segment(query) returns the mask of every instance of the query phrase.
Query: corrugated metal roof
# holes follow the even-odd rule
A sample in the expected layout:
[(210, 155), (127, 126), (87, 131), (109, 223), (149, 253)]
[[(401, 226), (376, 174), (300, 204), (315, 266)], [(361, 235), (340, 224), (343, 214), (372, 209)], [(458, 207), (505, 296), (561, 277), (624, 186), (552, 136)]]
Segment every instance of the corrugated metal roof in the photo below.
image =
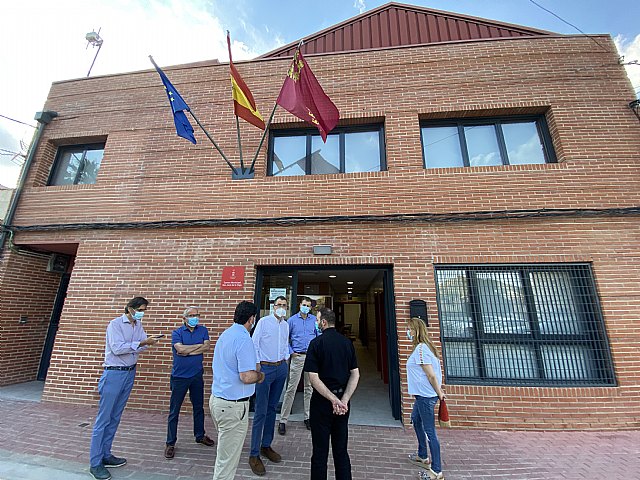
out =
[[(347, 20), (341, 23), (306, 37), (302, 49), (303, 54), (325, 53), (351, 51), (457, 41), (514, 37), (549, 35), (554, 33), (546, 31), (448, 12), (392, 2)], [(262, 55), (260, 58), (292, 57), (299, 42), (294, 42)]]

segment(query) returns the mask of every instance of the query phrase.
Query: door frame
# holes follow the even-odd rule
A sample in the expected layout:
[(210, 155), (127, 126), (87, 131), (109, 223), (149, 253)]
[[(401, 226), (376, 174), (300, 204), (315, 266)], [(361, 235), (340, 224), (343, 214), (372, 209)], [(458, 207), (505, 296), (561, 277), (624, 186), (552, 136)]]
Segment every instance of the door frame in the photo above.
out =
[[(359, 264), (323, 265), (303, 264), (297, 265), (284, 264), (280, 265), (256, 265), (256, 279), (254, 295), (254, 303), (259, 307), (261, 303), (261, 295), (265, 274), (281, 273), (287, 271), (292, 274), (292, 299), (297, 299), (298, 271), (311, 270), (350, 270), (363, 269), (378, 270), (383, 272), (383, 283), (387, 339), (386, 344), (388, 360), (387, 370), (389, 381), (389, 396), (392, 415), (398, 421), (401, 417), (401, 397), (397, 323), (395, 312), (395, 297), (393, 283), (393, 264)], [(298, 306), (291, 305), (292, 309)]]
[(49, 367), (56, 336), (59, 326), (59, 322), (66, 297), (71, 275), (70, 273), (63, 273), (61, 276), (49, 322), (46, 336), (40, 360), (37, 376), (38, 381), (45, 381)]

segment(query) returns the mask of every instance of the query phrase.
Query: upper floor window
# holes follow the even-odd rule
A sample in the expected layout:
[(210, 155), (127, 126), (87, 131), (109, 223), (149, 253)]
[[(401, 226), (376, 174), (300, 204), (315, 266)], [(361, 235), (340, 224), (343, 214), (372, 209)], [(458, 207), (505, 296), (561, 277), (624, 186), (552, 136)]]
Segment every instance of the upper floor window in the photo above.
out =
[(48, 185), (64, 185), (91, 184), (95, 183), (103, 156), (105, 143), (96, 144), (65, 146), (59, 147), (51, 174), (49, 180)]
[(447, 382), (512, 385), (611, 385), (615, 383), (610, 354), (591, 269), (587, 264), (557, 264), (553, 265), (457, 266), (436, 266), (437, 299)]
[(487, 119), (467, 119), (422, 123), (421, 132), (425, 168), (467, 167), (483, 166), (550, 163), (556, 161), (549, 132), (543, 115), (534, 117), (511, 117)]
[(316, 130), (276, 130), (271, 132), (269, 154), (268, 174), (275, 176), (309, 175), (381, 171), (386, 169), (384, 141), (384, 130), (382, 125), (375, 126), (337, 127), (328, 136), (325, 144)]

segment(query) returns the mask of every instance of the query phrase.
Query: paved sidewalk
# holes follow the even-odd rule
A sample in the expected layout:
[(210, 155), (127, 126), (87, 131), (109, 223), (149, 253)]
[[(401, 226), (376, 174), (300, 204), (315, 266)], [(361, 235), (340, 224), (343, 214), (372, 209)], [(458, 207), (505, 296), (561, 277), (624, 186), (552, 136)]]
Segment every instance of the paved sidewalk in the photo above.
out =
[[(608, 432), (520, 432), (440, 429), (445, 472), (447, 480), (470, 479), (605, 479), (631, 480), (640, 478), (640, 431)], [(0, 397), (0, 480), (88, 479), (88, 449), (96, 407), (51, 404)], [(152, 480), (187, 479), (202, 480), (211, 478), (216, 450), (193, 442), (191, 416), (184, 413), (181, 417), (175, 460), (166, 460), (163, 455), (167, 415), (126, 410), (114, 444), (114, 454), (128, 458), (128, 466), (112, 470), (113, 479)], [(417, 448), (412, 429), (352, 426), (350, 430), (350, 453), (353, 465), (354, 479), (417, 479), (418, 468), (406, 462), (406, 455)], [(267, 474), (264, 478), (293, 480), (309, 478), (311, 442), (309, 433), (300, 422), (289, 422), (286, 437), (276, 435), (273, 446), (285, 458), (281, 464), (272, 464), (266, 461)], [(255, 479), (247, 463), (250, 428), (236, 479)], [(217, 438), (211, 420), (207, 415), (205, 428), (212, 438)]]

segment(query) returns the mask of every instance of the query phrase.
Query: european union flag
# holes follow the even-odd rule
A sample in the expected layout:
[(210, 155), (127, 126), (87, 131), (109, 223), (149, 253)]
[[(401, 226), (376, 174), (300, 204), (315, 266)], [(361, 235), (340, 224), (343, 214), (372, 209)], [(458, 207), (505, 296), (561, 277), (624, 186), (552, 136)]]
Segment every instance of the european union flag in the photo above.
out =
[(161, 69), (154, 63), (156, 69), (160, 76), (165, 88), (173, 114), (177, 135), (186, 139), (195, 144), (197, 143), (194, 134), (194, 130), (187, 118), (184, 112), (187, 111), (191, 111), (189, 107)]

